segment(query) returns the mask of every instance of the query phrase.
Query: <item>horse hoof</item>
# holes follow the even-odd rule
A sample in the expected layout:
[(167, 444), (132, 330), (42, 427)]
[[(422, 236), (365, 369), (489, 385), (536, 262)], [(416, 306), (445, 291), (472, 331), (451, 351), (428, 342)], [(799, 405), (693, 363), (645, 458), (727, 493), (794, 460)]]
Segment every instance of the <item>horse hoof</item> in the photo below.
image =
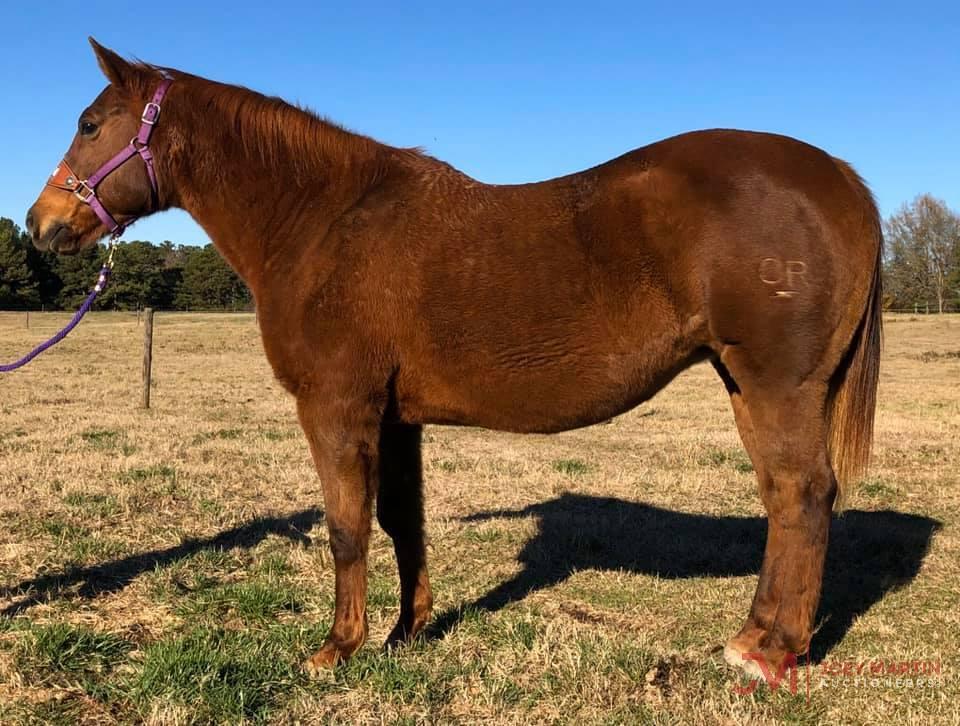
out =
[(386, 639), (383, 647), (385, 651), (390, 651), (402, 647), (412, 640), (407, 633), (407, 629), (398, 623), (392, 630)]
[(730, 665), (740, 669), (750, 678), (759, 680), (764, 677), (763, 671), (755, 659), (744, 659), (744, 652), (728, 641), (723, 650), (723, 656), (725, 661)]
[(314, 654), (303, 663), (303, 669), (307, 676), (314, 678), (318, 677), (330, 671), (337, 665), (345, 661), (348, 656), (344, 655), (337, 646), (332, 643), (326, 643), (319, 651)]
[(406, 625), (402, 620), (397, 623), (391, 631), (384, 644), (384, 650), (389, 651), (410, 644), (415, 640), (427, 623), (428, 617), (421, 617), (416, 619), (412, 626)]

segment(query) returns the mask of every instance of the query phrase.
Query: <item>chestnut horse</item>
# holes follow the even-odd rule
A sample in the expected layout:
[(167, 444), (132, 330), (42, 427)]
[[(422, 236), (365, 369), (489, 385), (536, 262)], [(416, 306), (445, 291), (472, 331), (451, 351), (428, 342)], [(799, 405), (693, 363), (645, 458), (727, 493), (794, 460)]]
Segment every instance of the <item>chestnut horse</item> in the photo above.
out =
[[(433, 604), (425, 554), (420, 431), (424, 424), (471, 425), (512, 432), (557, 432), (602, 422), (647, 400), (690, 364), (710, 360), (728, 390), (741, 437), (755, 468), (769, 529), (758, 587), (745, 623), (724, 649), (727, 660), (757, 672), (744, 653), (762, 653), (772, 668), (808, 649), (820, 593), (831, 511), (841, 487), (863, 473), (872, 437), (881, 331), (881, 231), (872, 195), (849, 165), (812, 146), (778, 135), (728, 130), (689, 133), (646, 146), (586, 171), (536, 184), (486, 185), (417, 150), (394, 148), (354, 134), (275, 98), (172, 70), (127, 61), (90, 39), (109, 85), (84, 112), (65, 161), (84, 180), (137, 135), (146, 103), (153, 169), (135, 156), (96, 187), (97, 200), (121, 223), (175, 206), (191, 214), (254, 293), (266, 355), (279, 381), (292, 395), (321, 480), (335, 568), (336, 614), (326, 642), (305, 664), (309, 671), (349, 658), (366, 639), (366, 564), (373, 509), (394, 544), (400, 582), (400, 613), (387, 645), (410, 641), (428, 622)], [(28, 214), (27, 224), (37, 247), (67, 254), (92, 245), (110, 231), (82, 188), (74, 195), (53, 179)]]

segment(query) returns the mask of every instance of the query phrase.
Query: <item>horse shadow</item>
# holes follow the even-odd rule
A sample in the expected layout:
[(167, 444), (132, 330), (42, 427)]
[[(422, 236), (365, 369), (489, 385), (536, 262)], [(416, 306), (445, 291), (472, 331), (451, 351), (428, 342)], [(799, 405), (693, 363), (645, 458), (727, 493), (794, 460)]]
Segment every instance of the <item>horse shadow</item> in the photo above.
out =
[[(537, 517), (538, 533), (526, 543), (518, 558), (524, 569), (472, 603), (441, 612), (427, 628), (426, 638), (438, 638), (453, 630), (470, 608), (495, 612), (533, 592), (559, 584), (579, 570), (618, 570), (673, 579), (754, 575), (759, 571), (766, 532), (765, 517), (714, 516), (684, 513), (619, 499), (567, 493), (557, 498), (516, 510), (492, 510), (462, 517), (464, 522)], [(927, 517), (887, 510), (874, 512), (850, 510), (832, 520), (823, 591), (817, 622), (823, 623), (813, 639), (810, 658), (818, 663), (845, 635), (854, 621), (887, 594), (908, 585), (917, 575), (940, 522)], [(0, 614), (9, 618), (50, 599), (87, 599), (124, 589), (136, 576), (205, 550), (252, 548), (272, 533), (308, 545), (307, 532), (324, 518), (321, 509), (309, 508), (284, 517), (262, 517), (208, 538), (187, 540), (177, 546), (140, 553), (101, 564), (46, 574), (0, 589), (0, 600), (15, 599)]]
[[(617, 570), (666, 578), (727, 577), (758, 574), (766, 535), (766, 517), (714, 516), (678, 512), (614, 498), (565, 493), (560, 497), (517, 510), (495, 510), (462, 517), (467, 522), (537, 517), (538, 533), (527, 542), (517, 558), (524, 569), (470, 604), (441, 612), (428, 629), (427, 638), (441, 637), (455, 627), (470, 608), (494, 612), (538, 590), (554, 586), (579, 570)], [(893, 511), (847, 511), (833, 518), (821, 602), (816, 621), (822, 624), (812, 641), (810, 659), (819, 663), (832, 648), (842, 640), (854, 621), (890, 592), (905, 586), (916, 577), (940, 522), (927, 517)]]
[(0, 588), (0, 600), (14, 599), (13, 603), (0, 610), (0, 615), (12, 617), (34, 605), (54, 598), (67, 599), (90, 599), (102, 594), (120, 591), (139, 575), (190, 556), (203, 550), (224, 550), (236, 547), (252, 548), (272, 533), (308, 545), (310, 541), (305, 533), (323, 519), (323, 512), (315, 508), (309, 508), (284, 517), (261, 517), (208, 538), (186, 540), (177, 546), (135, 554), (105, 563), (84, 567), (75, 567), (25, 580), (16, 585)]

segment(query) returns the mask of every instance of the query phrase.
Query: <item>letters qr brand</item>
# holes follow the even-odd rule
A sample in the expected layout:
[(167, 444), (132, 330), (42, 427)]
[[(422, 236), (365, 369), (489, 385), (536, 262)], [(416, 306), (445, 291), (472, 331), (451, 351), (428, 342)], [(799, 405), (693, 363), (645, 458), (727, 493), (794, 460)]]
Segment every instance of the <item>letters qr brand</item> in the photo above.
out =
[(762, 260), (759, 267), (760, 280), (766, 285), (775, 287), (772, 297), (789, 298), (798, 294), (806, 281), (807, 264), (799, 260), (783, 260), (773, 257), (767, 257)]

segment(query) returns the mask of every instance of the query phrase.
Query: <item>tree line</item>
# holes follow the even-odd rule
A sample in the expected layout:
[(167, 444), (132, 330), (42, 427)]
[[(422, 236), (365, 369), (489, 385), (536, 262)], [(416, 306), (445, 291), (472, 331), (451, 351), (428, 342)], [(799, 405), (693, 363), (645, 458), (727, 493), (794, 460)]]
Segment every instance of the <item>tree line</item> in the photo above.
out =
[[(179, 245), (166, 241), (158, 245), (143, 241), (119, 243), (114, 256), (116, 271), (106, 289), (98, 298), (97, 308), (107, 310), (133, 310), (146, 307), (168, 310), (247, 310), (252, 308), (251, 295), (242, 281), (226, 263), (212, 245), (202, 247)], [(9, 219), (0, 218), (0, 310), (67, 310), (77, 308), (89, 293), (106, 256), (106, 248), (99, 244), (70, 257), (35, 250), (28, 235)]]
[(918, 196), (913, 202), (904, 205), (884, 222), (885, 251), (884, 270), (884, 302), (887, 309), (922, 312), (960, 312), (960, 216), (944, 202), (928, 194)]
[[(200, 247), (138, 241), (120, 244), (115, 251), (117, 273), (98, 303), (100, 309), (129, 310), (145, 307), (176, 310), (240, 310), (252, 308), (251, 296), (245, 285), (211, 245)], [(960, 216), (941, 200), (924, 193), (884, 221), (885, 250), (884, 261), (884, 303), (885, 309), (922, 312), (960, 312)], [(0, 310), (72, 309), (78, 306), (88, 293), (105, 256), (105, 248), (97, 245), (75, 256), (61, 256), (37, 251), (23, 231), (9, 219), (0, 218)]]

